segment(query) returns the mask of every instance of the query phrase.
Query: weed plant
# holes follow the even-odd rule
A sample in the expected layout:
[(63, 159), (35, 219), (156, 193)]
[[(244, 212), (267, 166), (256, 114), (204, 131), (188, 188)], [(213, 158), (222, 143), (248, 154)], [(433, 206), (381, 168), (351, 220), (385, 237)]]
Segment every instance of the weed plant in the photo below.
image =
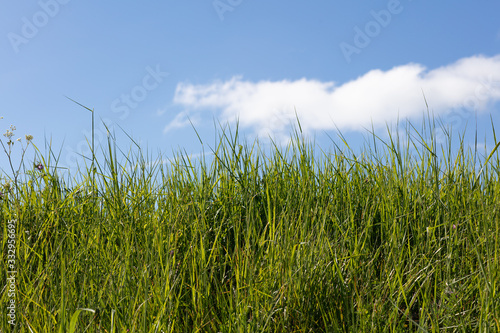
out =
[[(333, 150), (319, 154), (313, 144), (303, 137), (299, 126), (284, 149), (273, 143), (270, 153), (263, 154), (258, 141), (248, 145), (236, 132), (221, 128), (216, 146), (209, 152), (214, 158), (209, 163), (206, 157), (196, 161), (182, 152), (166, 166), (141, 151), (121, 153), (111, 136), (106, 147), (101, 147), (103, 158), (84, 165), (71, 181), (57, 173), (57, 155), (50, 151), (45, 158), (36, 147), (38, 165), (24, 168), (24, 177), (2, 194), (0, 217), (4, 258), (7, 251), (6, 221), (17, 219), (16, 327), (8, 325), (6, 275), (0, 275), (2, 314), (0, 321), (1, 332), (406, 332), (500, 332), (500, 160), (496, 148), (482, 158), (466, 147), (461, 135), (458, 149), (452, 149), (450, 131), (445, 145), (437, 146), (433, 124), (424, 122), (419, 132), (409, 123), (404, 137), (393, 137), (385, 142), (372, 133), (372, 141), (358, 157), (340, 134), (341, 147), (332, 139)], [(8, 271), (7, 260), (1, 260), (0, 272)]]

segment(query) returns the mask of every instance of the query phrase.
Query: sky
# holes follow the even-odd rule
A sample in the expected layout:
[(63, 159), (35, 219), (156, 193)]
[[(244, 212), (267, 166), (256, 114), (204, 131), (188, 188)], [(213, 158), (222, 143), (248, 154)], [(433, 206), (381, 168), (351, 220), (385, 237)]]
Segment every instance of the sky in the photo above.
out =
[[(326, 150), (339, 141), (337, 132), (343, 133), (353, 148), (362, 147), (368, 130), (374, 129), (383, 138), (388, 126), (398, 128), (398, 121), (409, 120), (418, 128), (428, 111), (446, 127), (457, 133), (477, 131), (479, 139), (490, 149), (495, 145), (491, 124), (500, 125), (500, 2), (496, 0), (470, 1), (379, 0), (373, 1), (221, 0), (159, 1), (120, 1), (41, 0), (37, 1), (3, 1), (0, 13), (0, 117), (0, 130), (3, 134), (14, 124), (14, 144), (11, 157), (15, 167), (19, 163), (27, 134), (34, 136), (33, 143), (44, 153), (48, 143), (59, 159), (57, 167), (74, 169), (84, 161), (82, 156), (90, 156), (91, 112), (72, 101), (94, 110), (96, 147), (107, 143), (106, 125), (114, 134), (118, 145), (125, 151), (133, 145), (131, 138), (145, 150), (161, 154), (166, 160), (180, 150), (195, 157), (213, 147), (222, 125), (234, 130), (238, 120), (240, 135), (251, 143), (257, 139), (265, 145), (273, 141), (286, 144), (298, 116), (304, 135)], [(7, 156), (1, 153), (0, 168), (11, 174)], [(28, 165), (34, 161), (29, 148), (24, 158)], [(5, 148), (7, 140), (1, 135)]]

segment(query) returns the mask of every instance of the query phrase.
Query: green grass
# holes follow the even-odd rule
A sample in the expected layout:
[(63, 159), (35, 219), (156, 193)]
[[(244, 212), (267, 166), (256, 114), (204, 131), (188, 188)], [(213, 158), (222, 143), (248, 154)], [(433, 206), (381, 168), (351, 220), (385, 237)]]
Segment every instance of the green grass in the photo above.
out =
[[(2, 249), (7, 250), (6, 221), (16, 218), (17, 222), (17, 327), (9, 327), (6, 315), (7, 293), (2, 289), (0, 326), (3, 332), (289, 332), (500, 332), (500, 161), (496, 148), (482, 156), (466, 147), (462, 136), (458, 147), (452, 149), (450, 134), (445, 146), (438, 146), (430, 124), (425, 123), (419, 132), (409, 124), (403, 138), (392, 136), (386, 143), (373, 135), (362, 154), (357, 157), (346, 141), (332, 139), (332, 151), (321, 153), (296, 130), (288, 146), (264, 153), (257, 141), (249, 145), (234, 132), (221, 129), (217, 146), (205, 153), (214, 154), (210, 164), (205, 157), (197, 161), (180, 152), (170, 165), (157, 164), (150, 154), (119, 152), (111, 137), (107, 147), (102, 147), (103, 159), (91, 158), (76, 177), (66, 181), (57, 171), (57, 154), (36, 155), (45, 167), (42, 171), (25, 166), (25, 175), (1, 200)], [(1, 260), (0, 271), (7, 271), (6, 260)], [(0, 275), (1, 287), (6, 285), (6, 275)]]

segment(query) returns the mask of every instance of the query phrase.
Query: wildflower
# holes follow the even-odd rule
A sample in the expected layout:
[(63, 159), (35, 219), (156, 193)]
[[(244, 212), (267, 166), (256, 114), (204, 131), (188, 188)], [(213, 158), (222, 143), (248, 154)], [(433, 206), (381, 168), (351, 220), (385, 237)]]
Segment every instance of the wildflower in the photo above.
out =
[(454, 223), (453, 225), (453, 229), (456, 229), (456, 225)]
[(7, 130), (6, 133), (2, 134), (9, 139), (15, 134), (12, 132), (13, 131)]
[(10, 180), (5, 183), (3, 185), (5, 191), (9, 192), (11, 188), (11, 182)]
[(44, 168), (42, 163), (37, 163), (39, 164), (35, 164), (35, 168), (39, 170), (40, 171), (44, 170), (42, 169)]
[(2, 134), (10, 140), (10, 138), (15, 134), (13, 133), (16, 129), (16, 127), (12, 125), (9, 127), (11, 128), (6, 130), (6, 133)]
[(30, 142), (33, 138), (33, 136), (31, 135), (26, 135), (25, 137), (28, 142)]
[(15, 141), (21, 142), (21, 138), (19, 138)]

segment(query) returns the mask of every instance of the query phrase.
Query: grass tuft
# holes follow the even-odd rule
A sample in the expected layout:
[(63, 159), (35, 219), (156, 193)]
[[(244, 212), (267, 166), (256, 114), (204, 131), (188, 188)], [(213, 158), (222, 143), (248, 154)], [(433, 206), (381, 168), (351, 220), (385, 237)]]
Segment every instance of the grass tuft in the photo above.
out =
[[(99, 160), (92, 148), (91, 166), (85, 165), (71, 181), (57, 173), (57, 156), (50, 151), (46, 158), (37, 151), (37, 164), (22, 177), (15, 173), (15, 185), (1, 198), (2, 249), (7, 249), (6, 220), (17, 219), (17, 326), (11, 328), (5, 315), (0, 316), (1, 331), (24, 332), (171, 332), (303, 332), (500, 331), (500, 194), (498, 146), (481, 158), (467, 149), (461, 136), (458, 149), (452, 149), (450, 131), (446, 143), (438, 147), (430, 121), (419, 132), (408, 122), (404, 138), (390, 133), (386, 143), (372, 132), (371, 142), (358, 157), (340, 134), (341, 147), (332, 139), (334, 151), (320, 153), (302, 135), (301, 129), (294, 132), (289, 145), (281, 149), (276, 145), (265, 155), (257, 141), (251, 144), (241, 140), (238, 131), (222, 130), (216, 145), (198, 161), (181, 152), (167, 166), (139, 148), (122, 153), (111, 134)], [(6, 291), (1, 291), (1, 305), (9, 301)], [(8, 271), (7, 260), (1, 260), (0, 271)], [(1, 285), (6, 285), (6, 275), (0, 275)]]

